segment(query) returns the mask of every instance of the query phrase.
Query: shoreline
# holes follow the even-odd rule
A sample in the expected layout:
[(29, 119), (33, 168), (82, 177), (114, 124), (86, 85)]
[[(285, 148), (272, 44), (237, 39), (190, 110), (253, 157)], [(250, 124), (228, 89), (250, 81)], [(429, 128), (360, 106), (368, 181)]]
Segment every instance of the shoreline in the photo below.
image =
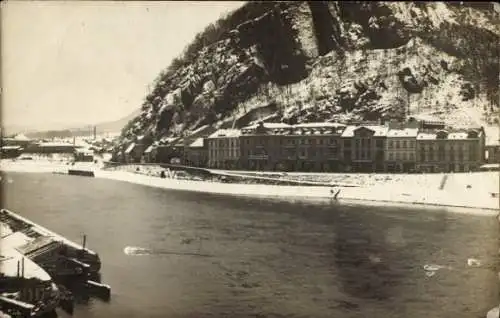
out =
[[(480, 179), (472, 181), (474, 190), (468, 189), (451, 185), (451, 189), (438, 190), (430, 188), (425, 183), (419, 187), (389, 182), (357, 187), (298, 186), (292, 185), (288, 186), (280, 185), (229, 183), (173, 179), (146, 175), (125, 171), (107, 171), (96, 165), (77, 165), (73, 166), (57, 163), (19, 163), (9, 162), (0, 164), (0, 171), (7, 172), (42, 173), (66, 174), (71, 169), (93, 170), (96, 178), (101, 178), (172, 190), (207, 193), (258, 198), (276, 198), (288, 201), (318, 201), (342, 204), (381, 205), (393, 206), (422, 207), (442, 209), (468, 209), (480, 210), (485, 213), (494, 215), (500, 211), (499, 200), (491, 196), (486, 189), (479, 187)], [(333, 200), (332, 189), (341, 191), (337, 200)], [(482, 173), (479, 177), (495, 175)], [(457, 180), (459, 186), (462, 180)], [(439, 176), (432, 176), (432, 178), (439, 178)]]

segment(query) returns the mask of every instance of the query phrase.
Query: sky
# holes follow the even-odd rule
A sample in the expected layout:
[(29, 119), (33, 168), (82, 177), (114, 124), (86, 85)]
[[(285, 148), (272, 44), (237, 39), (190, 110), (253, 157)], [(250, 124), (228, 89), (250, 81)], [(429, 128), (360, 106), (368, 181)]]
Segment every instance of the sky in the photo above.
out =
[(27, 126), (34, 129), (45, 129), (63, 125), (68, 126), (97, 123), (116, 120), (128, 115), (139, 108), (153, 81), (162, 69), (166, 68), (174, 57), (178, 56), (189, 42), (210, 23), (215, 21), (222, 15), (242, 6), (243, 2), (201, 2), (192, 1), (172, 2), (160, 1), (156, 2), (46, 1), (18, 1), (2, 2), (1, 23), (2, 126)]

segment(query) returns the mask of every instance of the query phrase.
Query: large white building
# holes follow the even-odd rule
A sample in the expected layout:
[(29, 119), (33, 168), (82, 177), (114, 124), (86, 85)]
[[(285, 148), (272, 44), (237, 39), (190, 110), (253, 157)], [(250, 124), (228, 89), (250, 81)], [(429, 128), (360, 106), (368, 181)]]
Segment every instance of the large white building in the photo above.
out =
[(386, 170), (390, 172), (409, 172), (415, 170), (416, 160), (416, 139), (418, 132), (418, 128), (395, 128), (389, 130), (387, 133), (387, 139), (385, 145), (385, 152)]
[(239, 139), (241, 132), (237, 129), (222, 129), (218, 130), (207, 138), (208, 142), (208, 167), (213, 168), (230, 169), (239, 167), (240, 151), (240, 139)]

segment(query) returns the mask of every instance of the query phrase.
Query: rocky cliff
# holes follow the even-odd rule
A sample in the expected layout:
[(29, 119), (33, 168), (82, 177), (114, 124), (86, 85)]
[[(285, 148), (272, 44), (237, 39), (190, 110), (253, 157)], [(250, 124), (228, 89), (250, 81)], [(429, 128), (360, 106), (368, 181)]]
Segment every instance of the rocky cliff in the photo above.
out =
[(494, 125), (498, 116), (500, 7), (497, 3), (369, 2), (356, 1), (352, 2), (250, 2), (200, 33), (184, 54), (177, 59), (155, 79), (154, 88), (144, 101), (141, 114), (124, 127), (120, 141), (121, 147), (141, 135), (152, 141), (180, 134), (206, 124), (213, 124), (221, 127), (245, 125), (255, 120), (286, 122), (373, 120), (383, 117), (402, 118), (409, 115), (430, 115), (457, 124)]

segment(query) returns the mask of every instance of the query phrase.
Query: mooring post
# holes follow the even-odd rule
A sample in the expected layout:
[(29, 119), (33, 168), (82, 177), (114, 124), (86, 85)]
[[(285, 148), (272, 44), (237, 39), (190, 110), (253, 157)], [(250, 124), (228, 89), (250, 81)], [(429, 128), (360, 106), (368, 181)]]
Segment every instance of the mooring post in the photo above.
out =
[(83, 238), (82, 248), (83, 247), (82, 249), (85, 249), (86, 243), (86, 236), (84, 233)]

